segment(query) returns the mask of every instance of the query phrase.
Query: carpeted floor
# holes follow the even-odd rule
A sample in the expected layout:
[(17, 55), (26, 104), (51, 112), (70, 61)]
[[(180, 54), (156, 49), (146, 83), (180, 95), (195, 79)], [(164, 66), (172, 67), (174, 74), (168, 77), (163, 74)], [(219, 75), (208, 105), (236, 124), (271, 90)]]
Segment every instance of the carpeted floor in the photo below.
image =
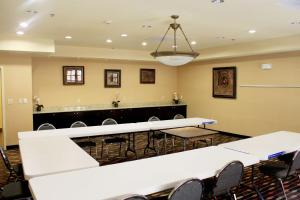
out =
[[(98, 151), (98, 157), (95, 153), (95, 149), (92, 149), (92, 156), (97, 159), (100, 163), (100, 165), (106, 165), (115, 163), (124, 162), (131, 160), (135, 160), (136, 158), (134, 154), (131, 154), (127, 157), (124, 156), (125, 145), (123, 145), (122, 150), (122, 154), (123, 155), (119, 156), (119, 145), (109, 145), (105, 146), (104, 150), (104, 155), (102, 159), (100, 158), (101, 146), (101, 138), (92, 138), (99, 144), (97, 149)], [(266, 200), (279, 200), (284, 199), (283, 194), (279, 185), (275, 180), (269, 177), (264, 177), (264, 178), (260, 187), (260, 191)], [(284, 184), (287, 190), (287, 195), (289, 200), (300, 200), (300, 182), (297, 177), (292, 177), (285, 181)], [(146, 145), (146, 141), (147, 141), (145, 133), (136, 134), (136, 146), (138, 159), (142, 159), (148, 157), (156, 156), (156, 153), (152, 151), (148, 151), (148, 153), (144, 156), (144, 148)], [(258, 199), (258, 198), (255, 192), (250, 190), (245, 187), (241, 186), (237, 195), (237, 199), (242, 200), (254, 200)], [(214, 145), (215, 145), (240, 139), (240, 138), (219, 134), (213, 135)], [(18, 149), (11, 149), (6, 152), (12, 164), (21, 163), (19, 151)], [(176, 138), (175, 143), (175, 147), (173, 150), (170, 139), (167, 145), (168, 153), (173, 153), (182, 151), (182, 140)], [(0, 162), (0, 186), (3, 186), (6, 182), (7, 177), (8, 175), (3, 163), (4, 162)], [(250, 186), (251, 180), (251, 168), (247, 167), (245, 171), (243, 179), (243, 183)], [(158, 197), (158, 196), (167, 195), (169, 191), (162, 191), (162, 192), (155, 194), (149, 196), (149, 199), (154, 199)], [(255, 166), (255, 171), (256, 177), (261, 177), (257, 170), (257, 166)], [(187, 144), (187, 149), (192, 149), (192, 143)], [(197, 148), (205, 147), (205, 143), (201, 144)], [(218, 200), (222, 200), (228, 197), (219, 197)], [(109, 155), (107, 155), (107, 147), (109, 151)], [(89, 153), (89, 148), (85, 150)]]

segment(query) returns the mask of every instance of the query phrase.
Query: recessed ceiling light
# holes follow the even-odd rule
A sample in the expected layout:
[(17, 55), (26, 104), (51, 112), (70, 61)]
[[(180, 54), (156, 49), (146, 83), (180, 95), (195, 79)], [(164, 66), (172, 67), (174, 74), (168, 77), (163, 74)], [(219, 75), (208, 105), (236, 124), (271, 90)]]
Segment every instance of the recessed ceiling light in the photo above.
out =
[(198, 43), (195, 41), (191, 41), (191, 45), (196, 45)]
[(112, 20), (105, 20), (104, 23), (107, 24), (111, 24), (112, 22)]
[(19, 35), (24, 35), (24, 32), (22, 31), (17, 31), (16, 34)]
[(27, 26), (29, 25), (25, 22), (21, 22), (19, 25), (23, 28), (29, 27)]
[(251, 35), (252, 34), (256, 33), (256, 30), (252, 29), (248, 31)]
[(121, 37), (127, 37), (128, 35), (124, 33), (125, 34), (121, 34)]
[(65, 39), (72, 39), (72, 36), (65, 36)]
[(142, 42), (142, 46), (147, 46), (147, 42)]
[(212, 3), (224, 3), (224, 0), (211, 0)]
[(111, 39), (107, 39), (106, 42), (108, 43), (112, 43), (112, 40)]

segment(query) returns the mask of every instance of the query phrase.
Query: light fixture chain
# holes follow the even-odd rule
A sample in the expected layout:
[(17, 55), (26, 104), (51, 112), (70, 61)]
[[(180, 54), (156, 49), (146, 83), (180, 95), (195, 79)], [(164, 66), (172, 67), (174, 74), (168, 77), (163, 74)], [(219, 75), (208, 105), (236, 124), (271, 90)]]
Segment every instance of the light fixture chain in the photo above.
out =
[(165, 38), (167, 34), (171, 27), (169, 26), (167, 30), (159, 44), (156, 50), (156, 52), (157, 52)]
[(181, 25), (179, 25), (179, 27), (181, 31), (182, 32), (184, 37), (190, 48), (192, 52), (194, 52), (193, 48), (192, 48), (190, 43), (187, 38), (184, 32), (181, 27)]
[[(177, 51), (177, 46), (176, 33), (177, 29), (174, 29), (174, 48), (173, 46), (174, 50), (175, 54)], [(176, 26), (176, 22), (175, 20), (175, 24)]]

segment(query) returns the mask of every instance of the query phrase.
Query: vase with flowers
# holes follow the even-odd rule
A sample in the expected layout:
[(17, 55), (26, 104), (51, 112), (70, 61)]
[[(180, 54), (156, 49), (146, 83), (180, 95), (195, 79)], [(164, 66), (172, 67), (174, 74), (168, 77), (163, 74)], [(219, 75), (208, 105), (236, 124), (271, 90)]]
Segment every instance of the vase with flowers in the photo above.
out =
[(35, 108), (36, 111), (40, 111), (43, 110), (41, 109), (45, 107), (41, 104), (40, 103), (40, 98), (37, 96), (35, 96), (33, 97)]
[(174, 92), (173, 95), (173, 100), (174, 104), (179, 104), (181, 102), (182, 98), (182, 97), (181, 95), (179, 99), (177, 92)]
[(119, 98), (119, 94), (116, 94), (113, 101), (112, 102), (113, 107), (118, 107), (120, 102)]

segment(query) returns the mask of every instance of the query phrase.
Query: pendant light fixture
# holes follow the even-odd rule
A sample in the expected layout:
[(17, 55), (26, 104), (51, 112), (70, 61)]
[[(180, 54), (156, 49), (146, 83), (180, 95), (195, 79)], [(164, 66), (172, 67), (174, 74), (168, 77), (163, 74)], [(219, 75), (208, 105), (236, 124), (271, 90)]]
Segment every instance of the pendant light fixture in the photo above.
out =
[[(190, 62), (200, 54), (196, 52), (192, 49), (192, 48), (183, 30), (182, 29), (180, 24), (176, 23), (176, 19), (180, 18), (179, 17), (178, 15), (172, 15), (171, 17), (174, 21), (174, 23), (170, 24), (165, 34), (159, 44), (155, 52), (152, 52), (151, 55), (160, 62), (166, 65), (173, 66), (178, 66), (186, 64)], [(174, 32), (173, 49), (172, 51), (159, 51), (159, 49), (166, 36), (170, 29), (173, 29)], [(181, 31), (191, 51), (187, 52), (177, 51), (177, 33), (178, 29)]]

